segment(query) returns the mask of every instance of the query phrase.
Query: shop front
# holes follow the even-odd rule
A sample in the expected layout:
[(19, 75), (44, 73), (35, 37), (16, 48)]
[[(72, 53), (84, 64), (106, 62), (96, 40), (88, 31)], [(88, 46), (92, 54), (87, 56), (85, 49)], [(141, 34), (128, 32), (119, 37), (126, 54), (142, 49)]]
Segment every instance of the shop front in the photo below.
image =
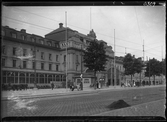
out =
[(92, 85), (93, 85), (95, 77), (93, 75), (89, 74), (83, 74), (83, 76), (81, 79), (80, 75), (77, 75), (73, 76), (74, 81), (74, 85), (80, 84), (82, 80), (83, 86), (83, 88), (87, 88), (91, 86)]

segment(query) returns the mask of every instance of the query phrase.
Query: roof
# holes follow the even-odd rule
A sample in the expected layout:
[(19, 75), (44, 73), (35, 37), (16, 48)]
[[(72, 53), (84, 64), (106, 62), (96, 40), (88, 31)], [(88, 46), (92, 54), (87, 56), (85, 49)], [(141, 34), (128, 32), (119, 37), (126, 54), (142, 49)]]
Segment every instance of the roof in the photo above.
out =
[(79, 37), (86, 37), (86, 35), (78, 32), (74, 34), (81, 36)]
[[(59, 28), (55, 30), (54, 30), (51, 32), (45, 35), (45, 36), (48, 35), (56, 33), (62, 31), (66, 30), (66, 28), (64, 27), (60, 27), (62, 28)], [(75, 31), (71, 29), (72, 28), (67, 27), (68, 31), (69, 30)]]
[(69, 39), (70, 42), (71, 40), (79, 43), (83, 43), (80, 41), (81, 40), (75, 37), (72, 37), (70, 38)]

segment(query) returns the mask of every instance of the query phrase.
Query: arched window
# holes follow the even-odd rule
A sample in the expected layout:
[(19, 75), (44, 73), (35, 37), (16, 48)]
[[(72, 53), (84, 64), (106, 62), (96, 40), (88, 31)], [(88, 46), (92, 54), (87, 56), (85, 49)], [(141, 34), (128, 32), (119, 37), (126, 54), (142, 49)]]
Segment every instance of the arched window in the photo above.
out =
[(56, 75), (56, 81), (60, 81), (60, 75)]
[(53, 81), (56, 81), (55, 76), (54, 74), (53, 77)]
[(18, 83), (18, 72), (15, 72), (15, 83)]
[(40, 74), (36, 73), (36, 83), (39, 83), (38, 79), (39, 81), (39, 75)]
[(34, 83), (35, 77), (35, 75), (34, 74), (30, 74), (30, 83)]
[(7, 72), (7, 82), (10, 83), (14, 83), (14, 72)]
[(26, 82), (28, 85), (29, 81), (29, 73), (26, 73)]
[(22, 73), (20, 75), (20, 83), (25, 83), (25, 75), (26, 74)]
[(6, 80), (6, 73), (8, 72), (4, 71), (3, 72), (3, 83), (7, 83)]
[(48, 75), (48, 82), (49, 84), (51, 80), (52, 82), (52, 75)]
[(45, 75), (45, 83), (47, 83), (48, 79), (48, 75), (46, 73)]
[(41, 74), (39, 75), (40, 77), (39, 83), (44, 83), (44, 74)]
[(64, 74), (62, 77), (62, 81), (66, 81), (66, 78)]

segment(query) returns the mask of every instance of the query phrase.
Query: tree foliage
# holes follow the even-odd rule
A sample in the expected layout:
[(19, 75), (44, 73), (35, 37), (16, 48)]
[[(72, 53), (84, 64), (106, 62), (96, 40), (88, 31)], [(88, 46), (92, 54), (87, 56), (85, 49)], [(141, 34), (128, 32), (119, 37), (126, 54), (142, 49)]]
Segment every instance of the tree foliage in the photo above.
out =
[(91, 44), (89, 45), (84, 53), (84, 60), (85, 66), (89, 68), (91, 70), (93, 70), (95, 75), (96, 75), (97, 70), (98, 71), (102, 71), (105, 70), (105, 66), (107, 59), (105, 52), (105, 50), (104, 46), (102, 42), (99, 43), (95, 40), (89, 43)]
[(124, 69), (125, 67), (125, 75), (133, 75), (135, 72), (133, 67), (134, 65), (134, 60), (136, 58), (129, 53), (124, 57), (123, 64)]
[(134, 60), (133, 69), (135, 73), (141, 73), (141, 72), (143, 69), (144, 65), (142, 61), (142, 58), (135, 58)]
[(146, 77), (151, 76), (156, 76), (154, 75), (159, 76), (162, 74), (162, 63), (159, 61), (153, 58), (154, 59), (150, 59), (146, 65), (146, 69), (145, 76), (148, 76)]
[(142, 70), (144, 66), (141, 58), (135, 58), (134, 54), (133, 57), (129, 52), (124, 58), (123, 62), (123, 66), (125, 69), (125, 75), (131, 75), (131, 81), (132, 79), (132, 75), (134, 75), (136, 73), (141, 73)]
[(166, 73), (166, 57), (164, 60), (160, 62), (161, 70), (161, 72), (164, 76)]

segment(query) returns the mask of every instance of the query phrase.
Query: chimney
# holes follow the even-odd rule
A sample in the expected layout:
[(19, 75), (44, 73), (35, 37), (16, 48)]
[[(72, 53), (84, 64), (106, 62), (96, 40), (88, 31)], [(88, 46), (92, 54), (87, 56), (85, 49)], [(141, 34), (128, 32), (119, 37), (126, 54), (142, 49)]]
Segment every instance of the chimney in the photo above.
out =
[(26, 30), (25, 29), (21, 29), (21, 32), (26, 33)]
[(63, 23), (59, 23), (59, 28), (62, 28), (63, 27)]

